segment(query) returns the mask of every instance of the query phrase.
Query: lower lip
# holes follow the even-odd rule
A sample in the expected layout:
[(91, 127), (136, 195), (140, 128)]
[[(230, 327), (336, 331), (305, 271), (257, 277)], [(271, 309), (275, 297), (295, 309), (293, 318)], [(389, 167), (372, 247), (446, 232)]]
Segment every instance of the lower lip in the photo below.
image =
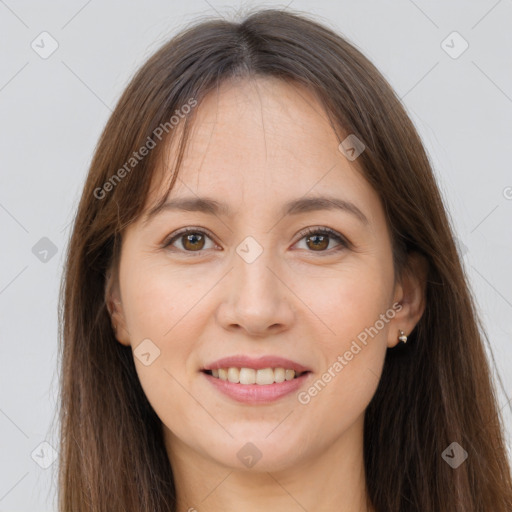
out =
[(270, 403), (277, 400), (298, 390), (305, 382), (311, 372), (304, 373), (301, 376), (288, 381), (266, 385), (253, 384), (249, 385), (233, 383), (214, 377), (204, 372), (202, 372), (211, 384), (215, 386), (218, 390), (236, 401), (244, 403)]

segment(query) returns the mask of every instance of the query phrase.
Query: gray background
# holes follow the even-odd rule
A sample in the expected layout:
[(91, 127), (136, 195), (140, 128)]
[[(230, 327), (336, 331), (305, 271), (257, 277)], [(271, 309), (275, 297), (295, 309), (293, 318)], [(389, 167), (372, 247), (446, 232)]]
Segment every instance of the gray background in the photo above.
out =
[[(220, 14), (230, 18), (241, 8), (287, 4), (204, 0), (135, 2), (85, 0), (43, 2), (0, 0), (0, 85), (1, 153), (0, 220), (2, 232), (0, 279), (1, 340), (0, 349), (0, 512), (57, 510), (54, 501), (57, 464), (52, 463), (52, 447), (58, 451), (56, 432), (50, 428), (57, 400), (57, 301), (64, 253), (75, 208), (98, 137), (118, 97), (137, 68), (170, 36), (197, 16)], [(399, 94), (420, 133), (434, 165), (438, 181), (456, 231), (467, 274), (491, 340), (496, 366), (506, 392), (498, 387), (498, 396), (507, 426), (507, 443), (511, 447), (512, 347), (512, 235), (512, 176), (510, 158), (512, 135), (512, 0), (450, 1), (292, 1), (289, 8), (308, 11), (347, 37), (378, 67)], [(50, 36), (38, 36), (46, 30), (58, 44), (56, 52), (44, 59), (31, 46), (33, 40), (39, 52), (51, 50)], [(470, 46), (455, 59), (464, 42), (449, 34), (456, 30)]]

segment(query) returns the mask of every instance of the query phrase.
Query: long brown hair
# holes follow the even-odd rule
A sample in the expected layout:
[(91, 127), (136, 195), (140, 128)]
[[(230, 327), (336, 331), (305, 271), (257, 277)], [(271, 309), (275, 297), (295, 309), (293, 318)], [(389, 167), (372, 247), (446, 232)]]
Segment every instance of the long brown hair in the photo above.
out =
[[(235, 77), (272, 76), (307, 87), (316, 93), (335, 125), (346, 134), (355, 134), (367, 147), (358, 159), (365, 177), (380, 196), (391, 229), (396, 276), (406, 269), (408, 252), (416, 251), (429, 262), (425, 312), (404, 346), (388, 350), (380, 384), (365, 413), (364, 459), (369, 499), (377, 512), (512, 511), (512, 486), (499, 409), (484, 346), (487, 339), (460, 262), (451, 227), (428, 158), (417, 133), (402, 104), (385, 79), (368, 59), (344, 38), (303, 14), (274, 9), (257, 11), (237, 23), (219, 19), (204, 20), (185, 29), (156, 52), (136, 74), (121, 97), (100, 138), (83, 191), (70, 240), (61, 291), (60, 314), (61, 359), (59, 505), (60, 512), (141, 511), (162, 512), (177, 509), (172, 471), (163, 442), (161, 423), (140, 386), (130, 348), (116, 342), (105, 300), (107, 270), (118, 261), (123, 229), (142, 214), (151, 181), (169, 142), (177, 140), (177, 163), (168, 189), (175, 183), (190, 127), (202, 99), (224, 80)], [(469, 454), (467, 460), (453, 469), (441, 455), (455, 441)], [(133, 153), (151, 142), (149, 154), (133, 163)], [(178, 115), (179, 130), (169, 120)], [(198, 106), (184, 110), (195, 101)]]

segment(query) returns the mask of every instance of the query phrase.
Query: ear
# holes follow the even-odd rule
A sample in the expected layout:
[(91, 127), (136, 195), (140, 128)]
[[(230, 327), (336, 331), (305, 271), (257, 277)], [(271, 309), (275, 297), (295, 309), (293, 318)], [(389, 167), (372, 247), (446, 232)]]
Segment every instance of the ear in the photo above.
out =
[(388, 334), (387, 346), (391, 348), (398, 344), (399, 328), (407, 337), (411, 333), (419, 321), (424, 311), (426, 304), (426, 286), (428, 274), (428, 262), (425, 257), (417, 252), (411, 252), (408, 256), (408, 262), (404, 270), (401, 281), (395, 285), (395, 290), (393, 304), (397, 303), (401, 303), (401, 309), (396, 312), (395, 316), (390, 322), (390, 326)]
[(109, 269), (107, 273), (105, 288), (105, 303), (110, 316), (115, 337), (122, 345), (130, 346), (130, 339), (122, 304), (121, 300), (119, 282), (117, 274), (117, 269)]

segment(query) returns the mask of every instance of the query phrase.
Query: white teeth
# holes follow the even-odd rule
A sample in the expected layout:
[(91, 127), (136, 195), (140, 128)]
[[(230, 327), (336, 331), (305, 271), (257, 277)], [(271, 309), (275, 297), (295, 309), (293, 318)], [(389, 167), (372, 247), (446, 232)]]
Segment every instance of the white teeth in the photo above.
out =
[(229, 382), (235, 383), (239, 383), (240, 379), (240, 370), (237, 368), (230, 367), (227, 371), (227, 377)]
[(260, 385), (269, 385), (275, 383), (280, 383), (294, 379), (296, 375), (295, 371), (291, 369), (277, 368), (268, 368), (255, 370), (251, 368), (242, 368), (230, 367), (228, 368), (211, 370), (212, 376), (222, 380), (245, 385), (257, 384)]
[(275, 382), (274, 371), (272, 368), (268, 368), (264, 369), (261, 369), (256, 372), (256, 383), (260, 385), (265, 385), (272, 384)]
[(257, 373), (255, 369), (247, 368), (241, 368), (240, 371), (240, 376), (239, 383), (242, 384), (255, 384), (256, 382), (256, 375)]
[(274, 374), (275, 382), (278, 383), (284, 382), (285, 378), (285, 370), (282, 368), (277, 368), (274, 370)]

